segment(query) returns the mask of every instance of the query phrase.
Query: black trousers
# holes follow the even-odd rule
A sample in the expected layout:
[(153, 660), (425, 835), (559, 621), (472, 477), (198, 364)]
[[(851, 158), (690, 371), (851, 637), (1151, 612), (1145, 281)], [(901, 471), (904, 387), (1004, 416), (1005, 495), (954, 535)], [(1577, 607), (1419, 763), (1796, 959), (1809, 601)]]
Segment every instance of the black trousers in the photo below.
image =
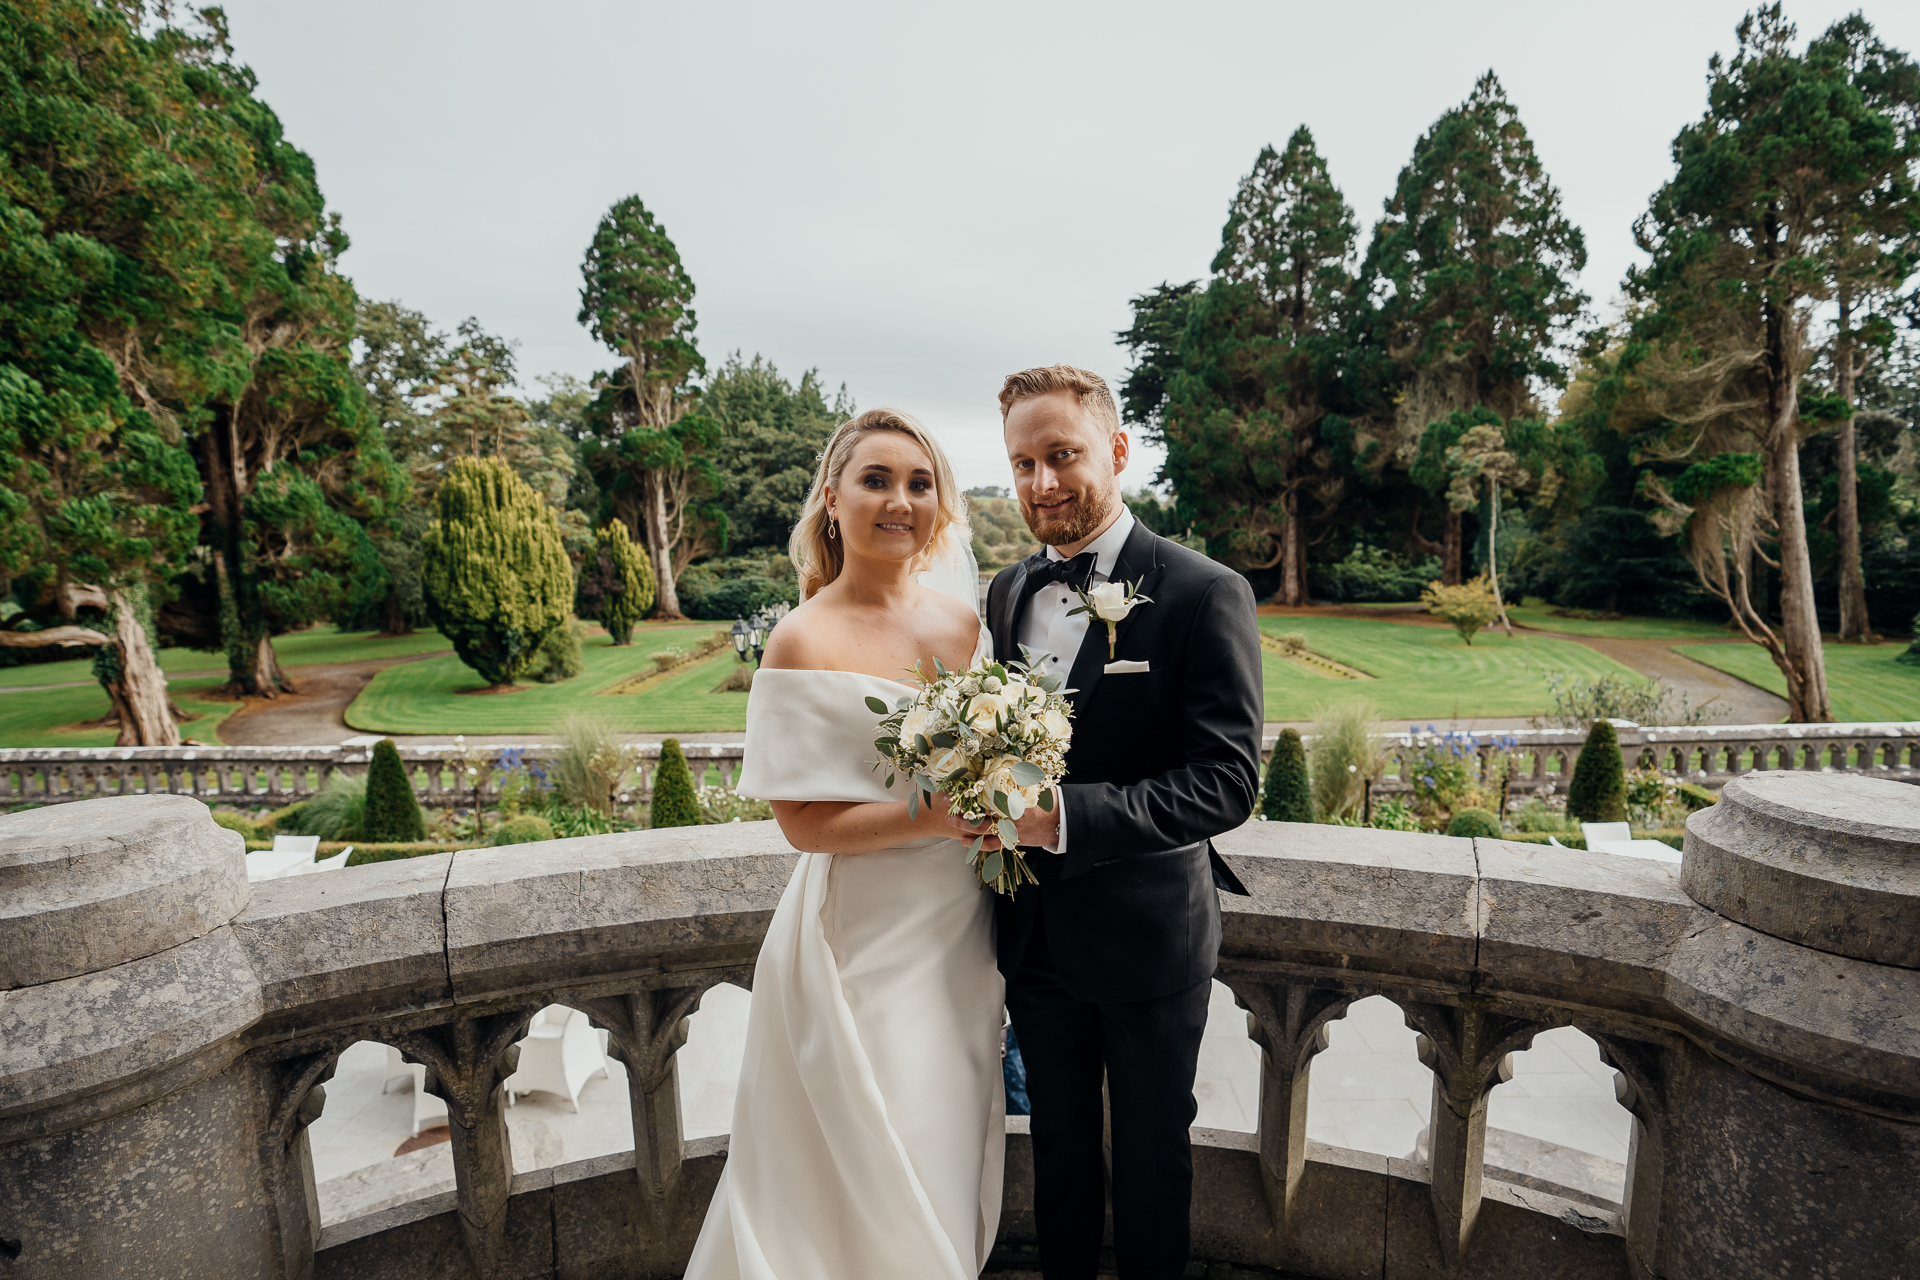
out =
[(1112, 1140), (1112, 1200), (1116, 1257), (1121, 1280), (1171, 1280), (1184, 1274), (1188, 1255), (1192, 1173), (1189, 1128), (1198, 1109), (1192, 1092), (1210, 995), (1210, 980), (1164, 998), (1124, 1003), (1088, 1002), (1075, 999), (1061, 986), (1053, 968), (1042, 926), (1036, 926), (1020, 969), (1007, 988), (1006, 1000), (1027, 1068), (1035, 1174), (1035, 1211), (1042, 1270), (1046, 1280), (1095, 1280), (1105, 1217), (1102, 1071), (1110, 1101)]

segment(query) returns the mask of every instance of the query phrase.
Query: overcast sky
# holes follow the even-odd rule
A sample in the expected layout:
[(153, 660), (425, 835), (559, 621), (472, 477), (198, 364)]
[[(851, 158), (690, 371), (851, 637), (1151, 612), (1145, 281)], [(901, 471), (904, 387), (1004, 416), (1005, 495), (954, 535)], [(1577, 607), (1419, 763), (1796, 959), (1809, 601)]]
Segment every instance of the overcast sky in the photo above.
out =
[[(1159, 283), (1205, 275), (1235, 186), (1261, 148), (1307, 123), (1366, 233), (1419, 135), (1490, 67), (1499, 75), (1590, 248), (1584, 286), (1604, 313), (1635, 253), (1629, 227), (1668, 170), (1672, 135), (1703, 109), (1707, 58), (1733, 49), (1733, 26), (1749, 4), (1716, 0), (1567, 4), (841, 4), (444, 0), (226, 0), (233, 40), (354, 239), (343, 265), (365, 298), (402, 300), (448, 331), (466, 315), (519, 342), (523, 384), (550, 370), (586, 377), (613, 362), (577, 322), (580, 259), (598, 218), (612, 201), (636, 192), (665, 224), (697, 286), (698, 341), (711, 364), (735, 349), (848, 386), (862, 407), (891, 403), (919, 415), (942, 437), (968, 485), (1006, 482), (994, 395), (1005, 372), (1066, 361), (1121, 378), (1129, 299)], [(1865, 9), (1886, 40), (1910, 51), (1920, 43), (1920, 4), (1881, 2)], [(1806, 38), (1854, 6), (1799, 2), (1788, 8)], [(1129, 481), (1148, 482), (1157, 459), (1146, 457)]]

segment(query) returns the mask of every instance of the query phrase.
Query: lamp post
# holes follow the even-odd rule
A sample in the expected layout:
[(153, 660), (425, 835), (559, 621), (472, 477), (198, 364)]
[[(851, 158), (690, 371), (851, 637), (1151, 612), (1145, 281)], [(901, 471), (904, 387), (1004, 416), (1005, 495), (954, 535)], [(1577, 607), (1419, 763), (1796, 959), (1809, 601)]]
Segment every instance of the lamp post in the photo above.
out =
[(741, 661), (745, 662), (749, 641), (747, 626), (743, 620), (736, 617), (731, 626), (729, 634), (731, 643)]
[(754, 661), (757, 668), (763, 656), (769, 625), (765, 615), (756, 612), (748, 621), (748, 638), (754, 653)]

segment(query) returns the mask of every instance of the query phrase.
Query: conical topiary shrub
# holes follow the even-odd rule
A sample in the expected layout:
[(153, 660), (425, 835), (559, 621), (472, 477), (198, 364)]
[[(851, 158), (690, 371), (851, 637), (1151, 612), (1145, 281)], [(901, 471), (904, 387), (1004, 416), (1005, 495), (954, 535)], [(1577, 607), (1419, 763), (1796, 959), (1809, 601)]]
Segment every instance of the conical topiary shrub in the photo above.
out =
[(1313, 805), (1305, 747), (1298, 730), (1287, 728), (1280, 733), (1271, 757), (1262, 794), (1261, 813), (1266, 820), (1307, 823), (1313, 822)]
[(390, 738), (376, 743), (366, 781), (365, 815), (362, 824), (365, 839), (371, 843), (401, 843), (416, 842), (425, 839), (424, 817), (394, 743)]
[(669, 738), (662, 743), (660, 762), (655, 776), (651, 806), (651, 826), (655, 828), (695, 825), (701, 824), (701, 813), (689, 767), (677, 739)]
[(1607, 720), (1594, 722), (1579, 755), (1570, 782), (1566, 812), (1571, 819), (1594, 822), (1618, 822), (1626, 820), (1626, 786), (1624, 764), (1613, 725)]
[(550, 633), (567, 624), (574, 599), (574, 578), (555, 517), (543, 499), (501, 460), (464, 458), (455, 463), (437, 494), (437, 515), (422, 540), (421, 580), (429, 619), (452, 643), (459, 658), (491, 685), (510, 685), (529, 668)]

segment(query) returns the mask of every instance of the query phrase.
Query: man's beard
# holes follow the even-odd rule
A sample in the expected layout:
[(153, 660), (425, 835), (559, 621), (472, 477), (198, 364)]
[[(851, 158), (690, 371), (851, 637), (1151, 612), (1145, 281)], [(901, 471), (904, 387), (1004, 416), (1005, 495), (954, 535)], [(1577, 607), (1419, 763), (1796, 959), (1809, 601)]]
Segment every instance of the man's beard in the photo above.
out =
[(1099, 491), (1080, 490), (1074, 494), (1075, 501), (1068, 516), (1041, 524), (1036, 522), (1036, 512), (1033, 504), (1023, 501), (1021, 505), (1022, 515), (1036, 539), (1044, 545), (1061, 546), (1083, 541), (1100, 529), (1113, 511), (1117, 496), (1116, 490), (1110, 488)]

